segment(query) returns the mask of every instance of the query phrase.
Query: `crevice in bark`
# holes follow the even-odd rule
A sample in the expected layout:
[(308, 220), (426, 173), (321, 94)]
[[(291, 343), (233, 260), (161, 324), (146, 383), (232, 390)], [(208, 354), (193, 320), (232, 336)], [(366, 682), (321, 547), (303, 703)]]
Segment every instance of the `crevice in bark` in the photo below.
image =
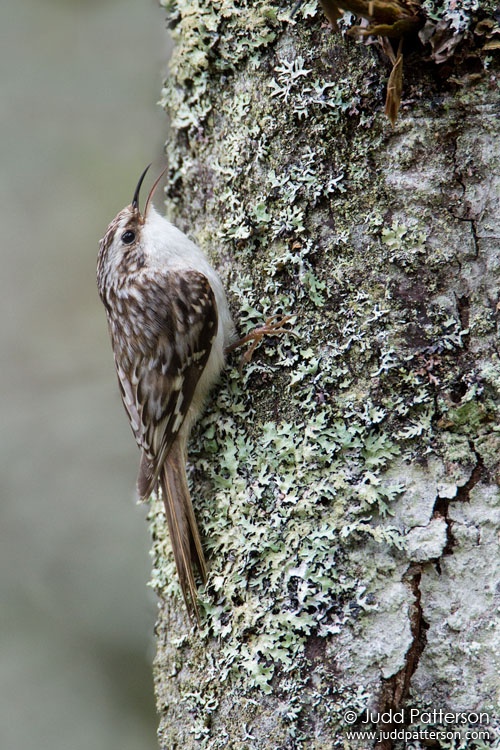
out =
[(454, 500), (456, 502), (470, 502), (470, 493), (475, 486), (486, 474), (486, 468), (482, 457), (478, 452), (472, 440), (469, 441), (469, 446), (476, 459), (476, 463), (467, 482), (463, 485), (458, 487), (456, 496)]
[[(470, 224), (472, 240), (474, 249), (473, 257), (476, 261), (479, 257), (480, 248), (479, 245), (479, 237), (477, 231), (476, 224), (476, 220), (468, 216), (463, 216), (456, 214), (450, 207), (449, 212), (457, 221), (464, 222)], [(465, 185), (464, 188), (465, 191)]]
[[(470, 297), (467, 295), (456, 296), (457, 309), (461, 327), (463, 331), (469, 329), (470, 319)], [(466, 350), (467, 350), (470, 337), (470, 333), (462, 335), (462, 341)]]
[[(429, 627), (423, 616), (421, 601), (420, 581), (422, 576), (423, 564), (411, 564), (402, 579), (414, 596), (414, 601), (410, 607), (409, 617), (412, 636), (412, 642), (405, 658), (405, 664), (395, 675), (383, 680), (381, 692), (379, 709), (380, 713), (389, 712), (393, 713), (401, 709), (410, 689), (411, 679), (416, 670), (427, 641), (426, 632)], [(469, 502), (472, 489), (483, 478), (485, 471), (484, 462), (471, 441), (470, 447), (476, 458), (476, 463), (466, 483), (458, 488), (454, 500), (437, 496), (433, 509), (432, 518), (441, 517), (445, 520), (447, 528), (447, 541), (440, 557), (434, 561), (439, 574), (441, 574), (440, 560), (444, 556), (453, 554), (453, 547), (457, 544), (453, 534), (453, 522), (448, 515), (450, 502)], [(393, 742), (389, 739), (384, 739), (375, 743), (375, 750), (392, 750)], [(387, 725), (379, 725), (377, 730), (387, 732), (395, 727)]]
[(476, 458), (476, 463), (467, 482), (463, 485), (458, 487), (456, 495), (453, 499), (437, 497), (433, 509), (433, 518), (440, 517), (445, 520), (447, 529), (447, 542), (440, 557), (434, 561), (438, 573), (441, 574), (441, 568), (440, 561), (443, 556), (453, 554), (453, 549), (456, 543), (453, 533), (453, 521), (448, 517), (450, 502), (470, 502), (470, 493), (474, 487), (483, 477), (485, 470), (483, 459), (476, 450), (472, 442), (470, 442), (470, 447)]
[[(403, 582), (407, 585), (414, 597), (409, 613), (412, 641), (405, 658), (405, 664), (395, 675), (383, 680), (381, 692), (379, 709), (380, 713), (389, 712), (393, 713), (401, 708), (408, 694), (412, 677), (417, 668), (419, 660), (424, 650), (426, 643), (426, 633), (428, 625), (423, 617), (421, 598), (420, 584), (422, 573), (422, 564), (411, 564), (403, 577)], [(375, 744), (375, 750), (391, 750), (393, 746), (392, 740), (385, 739)], [(394, 727), (379, 724), (377, 728), (381, 731), (389, 731)]]
[(452, 530), (452, 522), (448, 515), (450, 500), (447, 498), (438, 497), (436, 499), (433, 510), (432, 518), (443, 518), (446, 524), (446, 543), (440, 557), (435, 560), (435, 565), (438, 573), (441, 574), (440, 558), (444, 556), (453, 554), (453, 548), (456, 543)]
[(471, 227), (471, 231), (474, 244), (475, 252), (475, 258), (477, 259), (479, 256), (479, 250), (480, 252), (479, 243), (479, 239), (477, 231), (476, 222), (474, 219), (469, 219)]

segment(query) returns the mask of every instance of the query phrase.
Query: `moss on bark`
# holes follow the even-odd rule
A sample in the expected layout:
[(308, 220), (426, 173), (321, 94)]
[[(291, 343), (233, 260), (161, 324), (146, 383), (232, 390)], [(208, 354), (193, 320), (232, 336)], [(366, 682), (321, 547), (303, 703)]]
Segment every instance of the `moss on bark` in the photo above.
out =
[[(313, 2), (305, 2), (293, 23), (279, 3), (189, 2), (166, 2), (177, 46), (162, 100), (172, 121), (167, 213), (218, 262), (242, 334), (275, 311), (296, 314), (295, 335), (267, 341), (241, 375), (232, 359), (191, 442), (192, 492), (210, 564), (209, 586), (201, 595), (204, 630), (191, 631), (184, 615), (160, 505), (152, 507), (154, 546), (153, 584), (160, 595), (156, 681), (162, 748), (296, 748), (367, 747), (366, 740), (347, 739), (345, 712), (410, 707), (493, 711), (496, 699), (495, 672), (494, 589), (499, 566), (494, 539), (498, 532), (499, 410), (500, 368), (497, 337), (500, 236), (497, 213), (500, 165), (497, 68), (473, 32), (481, 19), (470, 3), (457, 4), (469, 22), (461, 42), (468, 51), (449, 60), (445, 74), (415, 46), (405, 60), (405, 87), (399, 123), (392, 131), (382, 113), (388, 67), (374, 48), (358, 44), (333, 31)], [(457, 3), (432, 8), (434, 15), (456, 12)]]

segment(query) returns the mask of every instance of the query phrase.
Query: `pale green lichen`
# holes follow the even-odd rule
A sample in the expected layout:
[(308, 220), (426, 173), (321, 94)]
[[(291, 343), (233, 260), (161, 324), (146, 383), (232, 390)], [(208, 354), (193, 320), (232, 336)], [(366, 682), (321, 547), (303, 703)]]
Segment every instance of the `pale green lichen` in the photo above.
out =
[(446, 21), (455, 32), (462, 32), (468, 29), (472, 22), (473, 14), (480, 9), (483, 4), (476, 0), (437, 0), (423, 0), (422, 5), (427, 16), (434, 21)]
[[(436, 197), (462, 179), (448, 159), (435, 183), (422, 185), (421, 167), (436, 138), (420, 121), (403, 123), (392, 137), (379, 113), (383, 88), (371, 74), (380, 68), (372, 51), (354, 43), (349, 47), (319, 22), (311, 2), (302, 6), (302, 26), (288, 22), (285, 10), (274, 3), (165, 2), (179, 44), (164, 95), (176, 134), (167, 147), (171, 169), (166, 201), (170, 216), (218, 260), (242, 335), (276, 312), (293, 313), (295, 335), (269, 341), (242, 371), (231, 361), (190, 444), (192, 493), (211, 569), (207, 590), (201, 593), (202, 631), (169, 642), (170, 695), (162, 673), (158, 692), (167, 703), (163, 728), (169, 750), (181, 729), (174, 712), (186, 712), (193, 718), (190, 737), (207, 750), (228, 747), (227, 712), (237, 705), (241, 747), (267, 747), (252, 735), (270, 706), (272, 747), (322, 748), (316, 732), (339, 742), (343, 710), (352, 705), (359, 714), (377, 695), (379, 672), (359, 690), (344, 671), (332, 676), (334, 657), (314, 658), (314, 649), (335, 649), (337, 634), (358, 633), (369, 660), (386, 676), (401, 667), (411, 636), (407, 618), (396, 607), (410, 607), (413, 598), (402, 581), (407, 565), (401, 507), (407, 487), (404, 467), (434, 461), (448, 480), (448, 497), (467, 481), (479, 459), (494, 471), (497, 432), (490, 428), (498, 413), (500, 375), (495, 361), (481, 362), (469, 348), (486, 349), (483, 338), (494, 335), (495, 318), (485, 313), (480, 284), (470, 290), (470, 317), (457, 307), (453, 273), (465, 285), (471, 256), (456, 239), (466, 224), (449, 211), (436, 216)], [(154, 545), (153, 587), (168, 601), (181, 600), (160, 503), (154, 503), (151, 515)], [(397, 617), (401, 632), (376, 656), (367, 644), (379, 610), (382, 618)], [(428, 550), (443, 547), (443, 523), (424, 536)], [(463, 118), (460, 112), (447, 115), (447, 137), (455, 140)], [(395, 592), (393, 604), (384, 601), (384, 584)], [(165, 622), (176, 616), (163, 608)]]

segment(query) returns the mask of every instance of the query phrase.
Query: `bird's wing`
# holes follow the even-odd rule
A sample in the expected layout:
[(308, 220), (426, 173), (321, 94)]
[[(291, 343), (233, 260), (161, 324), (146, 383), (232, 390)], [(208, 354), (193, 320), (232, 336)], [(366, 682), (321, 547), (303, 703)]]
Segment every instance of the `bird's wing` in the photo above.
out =
[[(212, 289), (205, 275), (193, 270), (171, 272), (167, 276), (150, 271), (141, 276), (140, 292), (131, 293), (124, 308), (130, 334), (127, 341), (119, 347), (114, 341), (115, 357), (122, 398), (137, 442), (142, 449), (147, 461), (142, 463), (138, 486), (141, 497), (147, 497), (155, 487), (164, 461), (185, 419), (199, 379), (207, 363), (218, 326), (216, 301)], [(148, 476), (143, 476), (145, 469), (146, 464)]]

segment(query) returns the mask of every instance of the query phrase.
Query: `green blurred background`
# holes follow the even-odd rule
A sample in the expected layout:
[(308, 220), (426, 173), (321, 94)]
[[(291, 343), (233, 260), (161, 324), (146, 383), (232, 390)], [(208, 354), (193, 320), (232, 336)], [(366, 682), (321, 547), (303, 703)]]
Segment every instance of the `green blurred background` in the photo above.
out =
[(155, 601), (146, 586), (150, 571), (149, 540), (144, 509), (135, 505), (134, 488), (138, 454), (119, 399), (103, 310), (94, 287), (97, 244), (115, 213), (130, 201), (138, 177), (145, 165), (154, 159), (158, 170), (167, 129), (166, 117), (156, 105), (170, 48), (162, 9), (152, 0), (3, 0), (0, 12), (1, 100), (0, 104), (1, 194), (1, 366), (0, 641), (0, 748), (9, 750), (136, 750), (157, 747), (151, 671)]

